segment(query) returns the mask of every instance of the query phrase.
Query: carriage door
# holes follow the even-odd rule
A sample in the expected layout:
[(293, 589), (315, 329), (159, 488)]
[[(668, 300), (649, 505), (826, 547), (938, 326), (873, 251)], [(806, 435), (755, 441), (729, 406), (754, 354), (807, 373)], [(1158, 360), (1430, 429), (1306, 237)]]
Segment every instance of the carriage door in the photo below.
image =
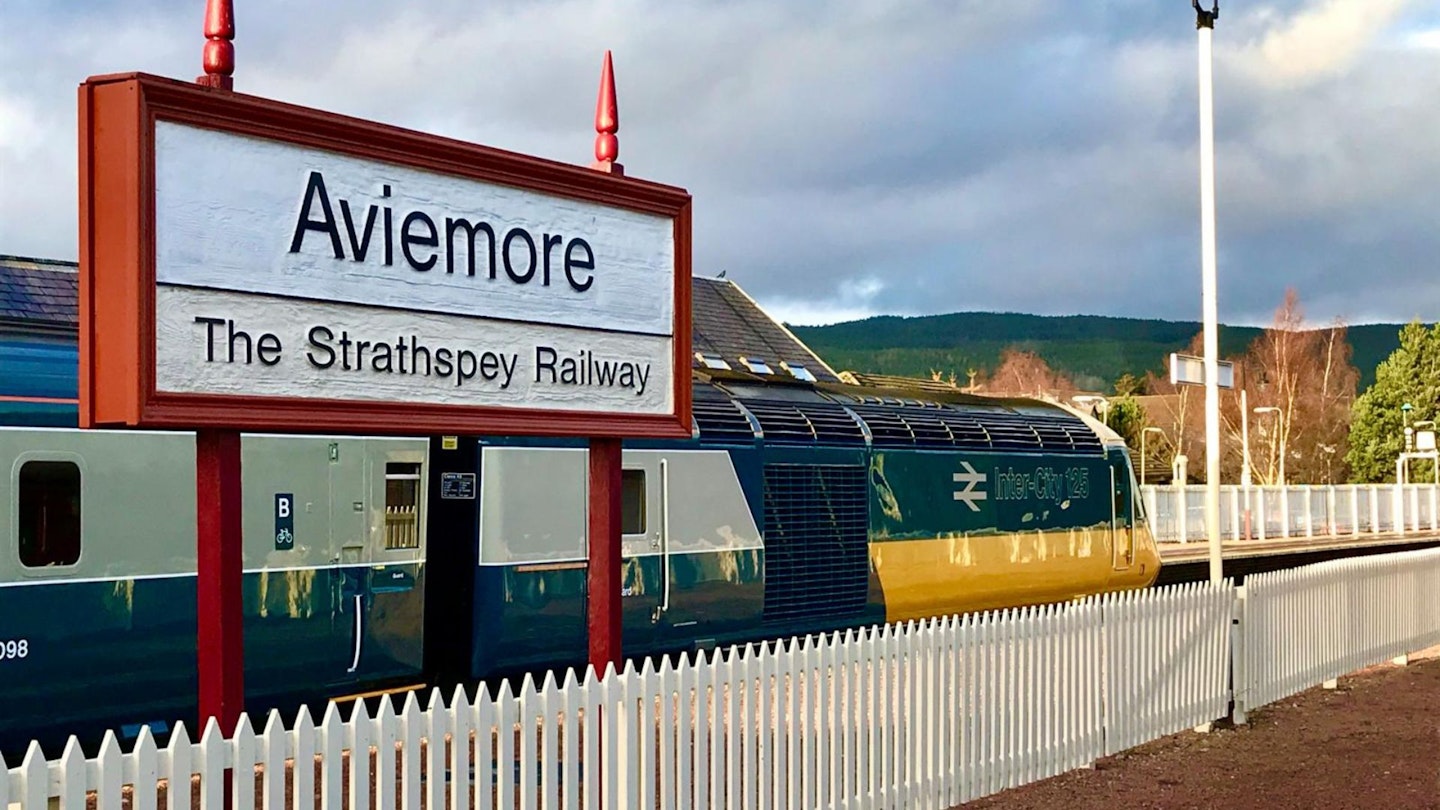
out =
[(1127, 569), (1132, 565), (1134, 558), (1134, 506), (1128, 469), (1123, 456), (1112, 456), (1108, 464), (1111, 496), (1111, 514), (1113, 566), (1117, 571)]
[[(423, 609), (416, 583), (423, 554), (424, 465), (426, 453), (423, 441), (368, 439), (346, 447), (363, 448), (363, 489), (351, 492), (331, 508), (359, 518), (363, 524), (355, 534), (345, 533), (341, 544), (341, 613), (348, 621), (348, 646), (344, 670), (350, 678), (395, 676), (420, 671)], [(352, 450), (350, 456), (362, 455)]]
[(372, 501), (366, 600), (368, 604), (362, 614), (365, 625), (357, 636), (357, 649), (354, 665), (369, 676), (381, 677), (419, 674), (423, 663), (423, 588), (418, 587), (425, 555), (425, 505), (427, 500), (426, 471), (427, 442), (368, 440), (374, 451), (369, 453)]

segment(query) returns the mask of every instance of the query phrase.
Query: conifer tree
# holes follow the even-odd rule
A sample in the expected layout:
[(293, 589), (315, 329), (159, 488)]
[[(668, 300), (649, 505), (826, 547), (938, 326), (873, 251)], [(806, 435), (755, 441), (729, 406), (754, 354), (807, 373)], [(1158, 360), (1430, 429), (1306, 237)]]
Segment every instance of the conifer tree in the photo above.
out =
[[(1440, 323), (1428, 330), (1418, 321), (1412, 321), (1399, 331), (1400, 346), (1377, 367), (1375, 382), (1355, 401), (1347, 457), (1354, 481), (1364, 483), (1393, 481), (1398, 457), (1404, 443), (1403, 429), (1407, 421), (1412, 425), (1417, 421), (1436, 419), (1440, 398)], [(1412, 406), (1407, 418), (1402, 408), (1407, 403)], [(1417, 468), (1413, 472), (1428, 475), (1430, 471)]]

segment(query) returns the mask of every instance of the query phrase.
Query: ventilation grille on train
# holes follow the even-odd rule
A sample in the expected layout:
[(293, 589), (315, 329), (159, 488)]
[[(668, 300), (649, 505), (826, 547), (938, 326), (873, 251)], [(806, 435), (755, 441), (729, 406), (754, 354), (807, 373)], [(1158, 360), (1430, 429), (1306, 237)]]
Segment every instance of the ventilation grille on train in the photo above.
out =
[(754, 430), (750, 422), (733, 401), (726, 399), (704, 399), (696, 398), (692, 404), (692, 413), (699, 430), (700, 440), (721, 443), (753, 444), (755, 440)]
[(1100, 440), (1081, 420), (1061, 415), (1053, 416), (1020, 415), (996, 410), (962, 410), (951, 408), (902, 408), (871, 405), (857, 405), (852, 408), (870, 429), (874, 447), (914, 447), (983, 450), (1039, 451), (1064, 454), (1094, 454), (1102, 451)]
[(770, 464), (764, 469), (765, 617), (766, 622), (798, 621), (858, 615), (865, 607), (868, 589), (868, 528), (866, 470), (863, 466), (833, 465)]
[(765, 444), (816, 443), (852, 445), (864, 445), (865, 439), (862, 428), (848, 412), (839, 405), (817, 402), (791, 402), (767, 400), (746, 400), (743, 405), (756, 417), (763, 432)]

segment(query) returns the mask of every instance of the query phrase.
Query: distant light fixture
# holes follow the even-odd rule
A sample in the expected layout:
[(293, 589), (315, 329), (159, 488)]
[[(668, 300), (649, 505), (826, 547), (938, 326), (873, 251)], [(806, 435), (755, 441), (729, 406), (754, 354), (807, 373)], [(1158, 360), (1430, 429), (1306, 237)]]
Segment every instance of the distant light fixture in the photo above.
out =
[(792, 364), (787, 361), (782, 361), (781, 364), (784, 369), (797, 379), (808, 382), (816, 382), (817, 378), (802, 364)]
[(707, 368), (715, 370), (731, 370), (730, 364), (717, 354), (711, 354), (700, 352), (696, 352), (694, 357), (703, 365)]
[(774, 373), (764, 360), (759, 358), (748, 358), (742, 355), (739, 359), (752, 373), (770, 375)]

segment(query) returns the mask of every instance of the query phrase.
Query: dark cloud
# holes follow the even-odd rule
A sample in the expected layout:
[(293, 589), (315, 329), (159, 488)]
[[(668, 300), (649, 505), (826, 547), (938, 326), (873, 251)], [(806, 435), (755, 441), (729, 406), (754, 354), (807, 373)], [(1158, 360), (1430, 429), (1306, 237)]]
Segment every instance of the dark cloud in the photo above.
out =
[[(926, 2), (880, 5), (857, 2), (550, 2), (298, 3), (258, 0), (239, 4), (238, 87), (250, 92), (570, 162), (589, 162), (596, 77), (604, 48), (615, 49), (621, 110), (621, 157), (633, 174), (687, 187), (695, 196), (696, 272), (726, 273), (780, 315), (806, 322), (878, 312), (912, 314), (974, 309), (1198, 318), (1200, 310), (1196, 44), (1193, 16), (1183, 2)], [(1366, 320), (1440, 317), (1440, 285), (1431, 280), (1440, 245), (1440, 156), (1430, 143), (1440, 127), (1440, 46), (1415, 32), (1440, 25), (1433, 10), (1399, 0), (1292, 0), (1223, 8), (1215, 39), (1215, 72), (1220, 311), (1227, 322), (1265, 322), (1287, 285), (1298, 288), (1312, 318)], [(191, 79), (199, 70), (201, 0), (6, 3), (0, 6), (0, 252), (75, 257), (74, 90), (88, 74), (137, 69)]]

